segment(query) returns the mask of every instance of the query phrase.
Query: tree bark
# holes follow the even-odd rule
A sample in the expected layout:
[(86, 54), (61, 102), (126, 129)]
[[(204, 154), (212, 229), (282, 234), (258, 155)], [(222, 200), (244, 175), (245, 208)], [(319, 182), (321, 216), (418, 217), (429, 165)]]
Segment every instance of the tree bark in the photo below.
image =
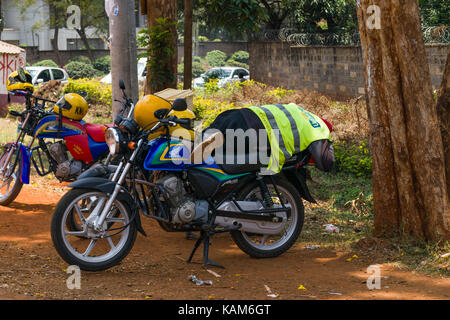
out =
[[(156, 24), (156, 19), (161, 17), (170, 19), (168, 21), (177, 21), (177, 0), (147, 0), (146, 9), (147, 7), (147, 20), (148, 26), (152, 26)], [(173, 80), (171, 81), (168, 79), (167, 83), (161, 85), (161, 87), (155, 89), (150, 87), (149, 81), (149, 77), (151, 77), (150, 71), (151, 70), (147, 69), (147, 79), (145, 87), (145, 94), (154, 93), (152, 92), (157, 91), (171, 87), (172, 88), (177, 88), (177, 65), (178, 59), (177, 40), (177, 31), (176, 27), (172, 27), (170, 32), (174, 35), (172, 44), (174, 49), (174, 54), (168, 62), (168, 68), (173, 76)]]
[(193, 31), (192, 26), (193, 28), (192, 17), (193, 15), (192, 0), (184, 0), (184, 14), (185, 18), (184, 23), (184, 74), (183, 89), (191, 89), (192, 85), (192, 47)]
[[(440, 89), (438, 93), (437, 102), (437, 111), (440, 122), (440, 127), (443, 144), (444, 148), (446, 181), (447, 189), (448, 193), (447, 196), (450, 197), (450, 150), (449, 146), (450, 142), (450, 46), (448, 46), (448, 51), (446, 64), (444, 72)], [(449, 203), (450, 202), (450, 198), (448, 198)]]
[(79, 35), (83, 43), (86, 48), (88, 55), (89, 59), (93, 62), (94, 62), (94, 57), (91, 49), (90, 48), (86, 33), (84, 26), (79, 29), (75, 29)]
[[(359, 25), (365, 68), (366, 98), (370, 124), (370, 137), (373, 159), (373, 183), (375, 235), (380, 236), (395, 234), (428, 240), (448, 239), (449, 217), (447, 190), (445, 179), (443, 146), (435, 104), (433, 100), (430, 76), (421, 29), (419, 11), (417, 1), (360, 0), (357, 5)], [(371, 4), (380, 9), (380, 28), (372, 24), (375, 13)]]

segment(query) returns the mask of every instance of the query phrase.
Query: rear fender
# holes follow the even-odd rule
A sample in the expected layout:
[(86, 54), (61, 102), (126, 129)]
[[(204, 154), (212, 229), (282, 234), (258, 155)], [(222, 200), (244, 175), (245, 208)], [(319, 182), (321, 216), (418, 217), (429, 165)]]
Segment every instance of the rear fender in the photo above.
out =
[[(114, 191), (116, 183), (109, 180), (105, 178), (94, 177), (84, 178), (85, 179), (78, 180), (67, 186), (74, 189), (92, 189), (100, 192), (110, 196)], [(122, 187), (117, 197), (117, 199), (126, 203), (132, 211), (132, 215), (135, 214), (134, 222), (139, 232), (145, 236), (146, 234), (142, 226), (138, 209), (133, 198), (130, 193), (126, 189)]]
[(290, 183), (294, 185), (299, 192), (302, 198), (312, 203), (317, 203), (315, 199), (312, 196), (307, 186), (306, 181), (306, 172), (307, 174), (306, 168), (301, 167), (296, 169), (296, 165), (283, 169), (283, 173), (285, 177)]

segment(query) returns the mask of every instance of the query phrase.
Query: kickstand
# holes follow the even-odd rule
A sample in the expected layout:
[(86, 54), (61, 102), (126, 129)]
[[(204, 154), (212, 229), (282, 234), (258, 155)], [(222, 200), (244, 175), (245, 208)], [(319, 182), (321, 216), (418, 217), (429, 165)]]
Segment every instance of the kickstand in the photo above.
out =
[(210, 259), (209, 258), (209, 254), (210, 238), (211, 232), (201, 231), (200, 236), (197, 240), (191, 253), (187, 261), (188, 262), (190, 263), (196, 251), (202, 242), (203, 242), (204, 247), (203, 264), (203, 266), (206, 270), (208, 266), (211, 266), (220, 268), (224, 268), (224, 267), (216, 263)]

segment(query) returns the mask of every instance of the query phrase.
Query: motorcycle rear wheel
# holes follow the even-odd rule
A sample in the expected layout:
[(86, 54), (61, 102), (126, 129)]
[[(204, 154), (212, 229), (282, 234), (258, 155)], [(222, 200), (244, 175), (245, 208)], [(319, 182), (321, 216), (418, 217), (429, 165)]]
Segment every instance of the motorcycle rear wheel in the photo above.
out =
[[(232, 238), (239, 248), (251, 257), (258, 258), (270, 258), (278, 256), (287, 251), (297, 240), (302, 230), (304, 219), (304, 208), (301, 197), (293, 185), (282, 179), (274, 179), (277, 188), (280, 193), (281, 199), (277, 196), (275, 189), (272, 184), (267, 185), (272, 196), (272, 200), (280, 205), (282, 200), (286, 206), (291, 208), (291, 214), (287, 218), (287, 222), (283, 234), (273, 235), (255, 234), (237, 230), (231, 232)], [(262, 201), (261, 191), (257, 183), (253, 183), (243, 189), (238, 198), (243, 201)]]
[[(11, 156), (8, 164), (6, 164), (4, 173), (0, 171), (0, 205), (7, 206), (16, 199), (22, 188), (23, 184), (21, 180), (22, 168), (22, 155), (20, 149), (16, 149)], [(11, 148), (9, 146), (0, 154), (0, 169), (4, 166)]]
[[(54, 245), (61, 258), (71, 265), (78, 265), (82, 270), (91, 271), (99, 271), (108, 269), (118, 264), (128, 255), (134, 244), (137, 234), (137, 230), (136, 226), (132, 221), (130, 224), (131, 215), (131, 211), (127, 204), (119, 200), (114, 201), (113, 205), (105, 220), (103, 227), (103, 231), (98, 233), (88, 227), (86, 220), (99, 204), (100, 200), (107, 201), (108, 196), (95, 190), (85, 189), (72, 189), (61, 198), (53, 214), (51, 225), (51, 234)], [(76, 223), (82, 228), (76, 228), (82, 230), (74, 230), (71, 228), (72, 220), (76, 216), (77, 220)], [(116, 229), (123, 228), (123, 230)]]

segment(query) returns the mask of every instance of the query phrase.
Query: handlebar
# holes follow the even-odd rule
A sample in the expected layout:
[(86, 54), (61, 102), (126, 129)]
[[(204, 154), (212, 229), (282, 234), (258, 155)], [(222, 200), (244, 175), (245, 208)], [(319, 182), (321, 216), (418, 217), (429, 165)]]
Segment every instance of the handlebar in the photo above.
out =
[(39, 97), (35, 96), (31, 93), (27, 91), (23, 90), (16, 90), (15, 92), (9, 91), (10, 94), (14, 95), (18, 94), (26, 97), (27, 98), (32, 98), (43, 101), (51, 103), (57, 103), (57, 101), (50, 100), (42, 97)]

